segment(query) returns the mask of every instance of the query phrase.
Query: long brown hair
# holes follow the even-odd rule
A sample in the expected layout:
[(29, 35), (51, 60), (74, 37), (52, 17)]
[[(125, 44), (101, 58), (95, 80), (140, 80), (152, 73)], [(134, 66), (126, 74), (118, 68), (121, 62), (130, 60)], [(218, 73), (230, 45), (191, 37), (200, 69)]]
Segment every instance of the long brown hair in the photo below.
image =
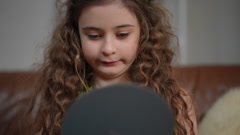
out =
[[(36, 98), (40, 99), (38, 109), (32, 125), (34, 130), (42, 135), (59, 135), (61, 132), (61, 124), (63, 116), (68, 106), (76, 97), (78, 92), (85, 92), (87, 89), (87, 82), (91, 79), (92, 73), (91, 67), (85, 61), (82, 54), (80, 38), (78, 30), (78, 18), (84, 10), (90, 6), (105, 4), (113, 2), (113, 0), (68, 0), (64, 3), (62, 3), (60, 11), (64, 10), (57, 26), (45, 54), (44, 63), (39, 71), (40, 77), (38, 88), (35, 92), (32, 103), (28, 111), (32, 113), (36, 104)], [(175, 127), (175, 134), (180, 135), (187, 134), (186, 126), (190, 127), (193, 134), (193, 123), (188, 116), (187, 105), (183, 98), (181, 89), (177, 85), (175, 81), (172, 77), (172, 69), (171, 64), (174, 54), (170, 47), (173, 41), (177, 39), (172, 30), (169, 20), (169, 13), (155, 1), (146, 2), (146, 0), (121, 0), (125, 7), (135, 14), (141, 26), (141, 31), (138, 54), (137, 57), (128, 71), (131, 80), (142, 85), (151, 87), (155, 91), (164, 97), (169, 103), (176, 118)], [(182, 118), (183, 122), (178, 121), (177, 118)]]

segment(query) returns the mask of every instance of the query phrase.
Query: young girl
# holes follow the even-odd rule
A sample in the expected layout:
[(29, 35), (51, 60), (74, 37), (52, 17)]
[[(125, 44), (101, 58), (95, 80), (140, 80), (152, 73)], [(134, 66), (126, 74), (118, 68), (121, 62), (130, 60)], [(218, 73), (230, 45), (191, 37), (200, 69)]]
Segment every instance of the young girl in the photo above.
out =
[[(173, 33), (169, 23), (167, 11), (155, 1), (149, 0), (67, 0), (62, 7), (66, 11), (55, 30), (48, 49), (47, 50), (45, 60), (40, 72), (41, 78), (39, 82), (39, 87), (35, 94), (35, 96), (29, 111), (32, 115), (35, 110), (31, 128), (37, 133), (41, 135), (59, 135), (61, 132), (61, 125), (64, 114), (69, 106), (77, 97), (93, 88), (98, 88), (124, 82), (132, 82), (137, 83), (143, 86), (148, 86), (161, 95), (168, 101), (175, 116), (176, 121), (174, 130), (176, 135), (196, 135), (196, 119), (191, 100), (187, 92), (177, 86), (176, 82), (172, 77), (172, 69), (171, 64), (174, 54), (170, 48), (172, 41), (177, 38)], [(40, 107), (35, 107), (38, 102)]]

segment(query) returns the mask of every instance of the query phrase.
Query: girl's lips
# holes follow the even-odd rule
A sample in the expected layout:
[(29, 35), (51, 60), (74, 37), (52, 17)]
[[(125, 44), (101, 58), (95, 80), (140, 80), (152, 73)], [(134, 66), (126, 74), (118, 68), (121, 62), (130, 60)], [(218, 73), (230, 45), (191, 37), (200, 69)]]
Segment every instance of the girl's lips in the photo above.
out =
[(120, 62), (121, 61), (100, 61), (105, 65), (114, 65)]

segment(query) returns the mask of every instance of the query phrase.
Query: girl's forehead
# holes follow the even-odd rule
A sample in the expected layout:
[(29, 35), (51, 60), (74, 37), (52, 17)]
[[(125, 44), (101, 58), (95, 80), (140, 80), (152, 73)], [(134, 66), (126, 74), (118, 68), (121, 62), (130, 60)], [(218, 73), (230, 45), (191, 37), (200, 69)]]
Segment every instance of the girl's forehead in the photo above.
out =
[(106, 24), (122, 22), (123, 23), (130, 23), (128, 22), (134, 23), (138, 23), (137, 19), (134, 13), (133, 13), (126, 7), (120, 2), (118, 1), (107, 4), (101, 5), (97, 5), (91, 6), (85, 9), (82, 13), (79, 18), (79, 23), (84, 24), (94, 23), (95, 24), (108, 23)]

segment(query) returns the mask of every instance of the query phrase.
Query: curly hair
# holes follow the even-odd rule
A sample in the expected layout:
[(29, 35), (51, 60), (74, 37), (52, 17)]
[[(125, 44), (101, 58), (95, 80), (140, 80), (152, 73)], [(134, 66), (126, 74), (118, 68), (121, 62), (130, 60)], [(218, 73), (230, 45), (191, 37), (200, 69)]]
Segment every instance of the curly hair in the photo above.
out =
[[(57, 0), (57, 3), (60, 3), (60, 12), (61, 14), (59, 22), (54, 32), (48, 48), (46, 49), (44, 61), (40, 70), (39, 69), (40, 79), (38, 82), (39, 86), (33, 99), (29, 112), (33, 111), (36, 104), (36, 97), (40, 97), (39, 107), (32, 125), (35, 131), (42, 135), (56, 135), (61, 133), (61, 125), (64, 114), (69, 105), (77, 96), (78, 92), (87, 92), (87, 82), (92, 78), (92, 69), (86, 62), (83, 57), (83, 56), (78, 28), (78, 18), (84, 10), (90, 6), (105, 4), (113, 2), (113, 0), (68, 0), (63, 3)], [(172, 69), (171, 64), (174, 54), (170, 47), (173, 41), (177, 39), (172, 30), (169, 20), (169, 12), (154, 1), (151, 1), (151, 4), (147, 4), (146, 0), (121, 0), (125, 7), (135, 14), (140, 24), (141, 28), (139, 47), (137, 57), (128, 71), (131, 80), (141, 85), (150, 87), (165, 98), (169, 103), (176, 118), (175, 127), (174, 131), (176, 135), (182, 135), (187, 134), (186, 126), (190, 128), (193, 135), (193, 123), (188, 115), (187, 109), (187, 105), (182, 96), (184, 92), (178, 87), (176, 82), (172, 76)], [(181, 117), (184, 122), (182, 122), (176, 119)]]

